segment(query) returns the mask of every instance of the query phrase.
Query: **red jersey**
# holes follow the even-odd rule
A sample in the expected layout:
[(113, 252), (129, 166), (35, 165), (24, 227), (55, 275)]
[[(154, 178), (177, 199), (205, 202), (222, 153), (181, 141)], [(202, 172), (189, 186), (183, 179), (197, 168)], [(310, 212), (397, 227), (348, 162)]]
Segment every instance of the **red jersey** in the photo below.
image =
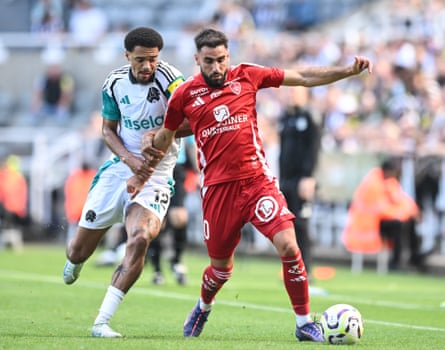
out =
[(185, 118), (189, 120), (198, 148), (198, 161), (204, 186), (254, 177), (264, 173), (273, 176), (267, 164), (262, 142), (258, 132), (256, 106), (256, 94), (259, 89), (271, 87), (278, 87), (282, 84), (284, 77), (284, 71), (278, 68), (266, 67), (250, 64), (242, 64), (237, 66), (231, 67), (227, 70), (226, 81), (222, 87), (216, 88), (210, 87), (203, 78), (201, 73), (196, 74), (178, 87), (171, 98), (166, 112), (164, 126), (171, 130), (176, 130)]

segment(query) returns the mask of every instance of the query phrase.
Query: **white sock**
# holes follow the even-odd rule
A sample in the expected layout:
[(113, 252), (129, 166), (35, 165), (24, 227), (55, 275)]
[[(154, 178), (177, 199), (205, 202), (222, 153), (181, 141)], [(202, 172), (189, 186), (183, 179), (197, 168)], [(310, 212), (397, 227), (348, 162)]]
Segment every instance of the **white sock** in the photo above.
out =
[(200, 303), (199, 301), (200, 307), (201, 310), (210, 311), (214, 302), (213, 302), (210, 304), (205, 304), (202, 300), (200, 297)]
[(309, 314), (307, 315), (296, 315), (296, 318), (297, 326), (300, 327), (304, 326), (305, 324), (310, 322), (312, 321), (310, 316)]
[(108, 288), (99, 311), (99, 313), (95, 320), (94, 324), (104, 324), (104, 323), (108, 324), (111, 318), (114, 314), (123, 299), (125, 295), (122, 291), (110, 285)]

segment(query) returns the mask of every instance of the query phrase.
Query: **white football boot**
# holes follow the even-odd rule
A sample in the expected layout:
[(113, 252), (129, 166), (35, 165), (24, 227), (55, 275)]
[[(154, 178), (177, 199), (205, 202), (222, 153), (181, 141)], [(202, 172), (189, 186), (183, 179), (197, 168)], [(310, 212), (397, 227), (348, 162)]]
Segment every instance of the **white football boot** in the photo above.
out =
[(63, 279), (66, 285), (67, 284), (71, 284), (75, 282), (79, 276), (81, 270), (83, 266), (83, 263), (78, 264), (74, 264), (67, 260), (64, 267), (63, 274)]
[(97, 324), (92, 327), (92, 337), (111, 338), (120, 338), (123, 336), (119, 333), (114, 331), (108, 324), (104, 323), (102, 324)]

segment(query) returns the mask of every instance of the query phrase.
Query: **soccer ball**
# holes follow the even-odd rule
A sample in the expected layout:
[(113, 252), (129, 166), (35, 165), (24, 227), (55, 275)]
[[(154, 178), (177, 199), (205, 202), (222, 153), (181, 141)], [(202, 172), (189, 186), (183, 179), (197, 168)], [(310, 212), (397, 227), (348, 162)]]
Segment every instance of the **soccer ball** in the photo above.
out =
[(363, 321), (361, 314), (355, 307), (347, 304), (335, 304), (327, 309), (323, 314), (320, 321), (322, 330), (326, 343), (331, 344), (353, 344), (359, 341), (364, 332)]

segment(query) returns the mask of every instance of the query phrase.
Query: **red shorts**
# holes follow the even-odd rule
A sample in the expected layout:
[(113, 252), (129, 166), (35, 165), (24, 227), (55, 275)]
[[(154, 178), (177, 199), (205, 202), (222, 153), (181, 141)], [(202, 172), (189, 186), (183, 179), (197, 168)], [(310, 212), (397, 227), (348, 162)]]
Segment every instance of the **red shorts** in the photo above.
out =
[(295, 216), (289, 210), (284, 196), (278, 188), (277, 180), (264, 175), (255, 178), (235, 181), (210, 186), (202, 189), (203, 225), (203, 234), (209, 257), (217, 259), (229, 258), (233, 253), (240, 240), (242, 227), (248, 222), (252, 223), (255, 228), (271, 241), (275, 234), (285, 229), (292, 227)]

